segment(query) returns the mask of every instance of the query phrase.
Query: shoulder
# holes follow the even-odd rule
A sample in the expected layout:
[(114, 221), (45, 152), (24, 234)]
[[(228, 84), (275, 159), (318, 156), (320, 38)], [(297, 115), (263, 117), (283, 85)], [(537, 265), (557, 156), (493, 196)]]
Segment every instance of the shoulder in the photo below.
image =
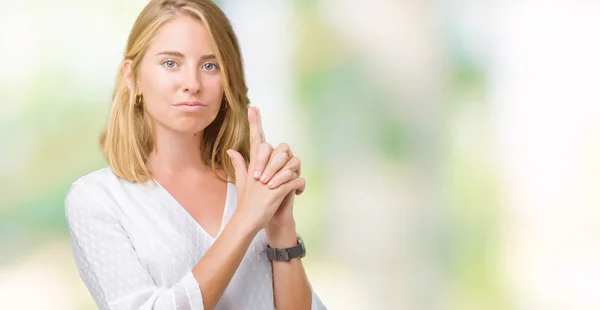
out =
[(72, 183), (65, 197), (65, 210), (67, 217), (76, 213), (94, 213), (98, 212), (105, 213), (110, 212), (109, 208), (114, 202), (115, 194), (123, 181), (116, 176), (109, 167), (106, 167), (87, 174), (79, 178)]
[(92, 195), (104, 192), (115, 182), (117, 178), (109, 167), (107, 167), (97, 170), (80, 177), (73, 182), (70, 187), (67, 193), (66, 198), (71, 199), (82, 196)]

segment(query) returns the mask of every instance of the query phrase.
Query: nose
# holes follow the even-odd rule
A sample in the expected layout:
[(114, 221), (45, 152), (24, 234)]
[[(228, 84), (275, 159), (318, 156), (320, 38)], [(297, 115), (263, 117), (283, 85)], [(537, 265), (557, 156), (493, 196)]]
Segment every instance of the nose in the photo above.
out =
[(184, 87), (185, 87), (184, 91), (191, 94), (195, 94), (201, 91), (202, 87), (200, 79), (200, 75), (197, 70), (196, 70), (192, 68), (186, 73), (185, 74), (184, 83)]

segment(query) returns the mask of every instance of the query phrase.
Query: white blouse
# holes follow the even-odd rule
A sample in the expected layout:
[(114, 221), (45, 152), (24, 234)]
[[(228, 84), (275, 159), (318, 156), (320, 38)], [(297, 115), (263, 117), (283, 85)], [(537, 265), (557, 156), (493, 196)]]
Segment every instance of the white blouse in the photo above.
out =
[[(203, 298), (198, 284), (191, 271), (215, 240), (168, 192), (157, 183), (150, 181), (143, 184), (133, 183), (117, 177), (110, 168), (106, 167), (82, 177), (73, 183), (65, 199), (65, 213), (70, 232), (75, 261), (80, 275), (95, 301), (99, 309), (203, 309)], [(272, 275), (272, 266), (266, 255), (267, 237), (262, 229), (254, 239), (215, 309), (274, 309)], [(236, 185), (229, 183), (220, 234), (234, 212), (237, 205)], [(312, 309), (326, 309), (316, 294), (312, 292)]]

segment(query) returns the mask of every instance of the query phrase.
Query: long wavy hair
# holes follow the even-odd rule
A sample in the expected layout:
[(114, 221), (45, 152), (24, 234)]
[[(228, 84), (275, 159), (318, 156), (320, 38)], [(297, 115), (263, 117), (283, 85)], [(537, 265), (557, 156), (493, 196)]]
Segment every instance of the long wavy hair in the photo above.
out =
[[(136, 82), (140, 65), (152, 39), (163, 24), (179, 16), (185, 14), (199, 19), (207, 29), (223, 76), (224, 94), (222, 105), (228, 108), (220, 111), (215, 119), (204, 131), (201, 152), (206, 164), (211, 166), (214, 173), (221, 178), (216, 172), (216, 168), (223, 168), (230, 179), (235, 181), (235, 171), (226, 151), (230, 149), (238, 150), (249, 163), (249, 128), (247, 113), (249, 103), (243, 69), (243, 63), (237, 38), (228, 19), (220, 8), (210, 0), (152, 0), (141, 12), (131, 30), (113, 92), (110, 116), (106, 127), (100, 135), (100, 145), (109, 166), (118, 177), (134, 182), (144, 182), (153, 178), (147, 164), (150, 153), (154, 150), (153, 123), (142, 104), (135, 104), (138, 99)], [(127, 60), (132, 60), (132, 74), (131, 89), (127, 86), (123, 73), (123, 63)]]

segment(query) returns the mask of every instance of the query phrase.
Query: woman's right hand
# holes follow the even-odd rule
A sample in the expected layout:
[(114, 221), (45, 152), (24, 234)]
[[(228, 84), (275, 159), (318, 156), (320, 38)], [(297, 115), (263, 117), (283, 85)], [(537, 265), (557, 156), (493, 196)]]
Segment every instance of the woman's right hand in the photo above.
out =
[(227, 151), (233, 163), (235, 170), (238, 205), (235, 213), (249, 225), (256, 232), (265, 227), (287, 194), (293, 191), (304, 189), (305, 183), (304, 178), (293, 178), (276, 188), (272, 189), (260, 181), (253, 178), (250, 172), (255, 170), (258, 155), (261, 144), (265, 143), (261, 122), (256, 109), (252, 107), (248, 109), (248, 114), (250, 129), (250, 162), (247, 168), (245, 161), (240, 153), (231, 149)]

